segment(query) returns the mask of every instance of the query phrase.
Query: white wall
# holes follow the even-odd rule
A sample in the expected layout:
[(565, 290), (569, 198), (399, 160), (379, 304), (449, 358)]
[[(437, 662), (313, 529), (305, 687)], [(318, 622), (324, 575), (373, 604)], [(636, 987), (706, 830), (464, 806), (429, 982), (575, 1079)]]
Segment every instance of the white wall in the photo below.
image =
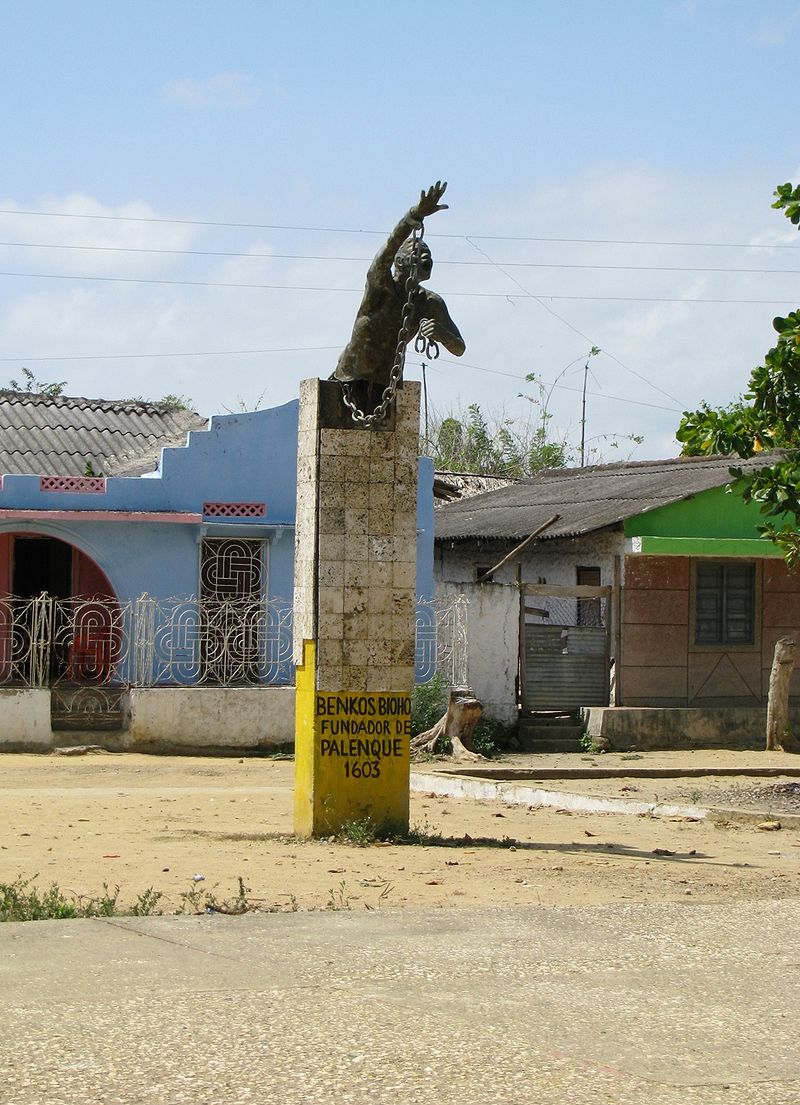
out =
[[(487, 714), (508, 724), (516, 721), (516, 685), (519, 645), (519, 593), (516, 587), (517, 561), (513, 561), (494, 576), (493, 583), (476, 584), (477, 569), (485, 570), (501, 560), (517, 543), (464, 541), (436, 543), (434, 572), (437, 597), (443, 599), (462, 592), (469, 599), (468, 618), (469, 683), (483, 703)], [(600, 567), (601, 585), (613, 586), (615, 557), (624, 553), (623, 532), (605, 531), (580, 537), (534, 542), (519, 558), (523, 583), (575, 586), (577, 581), (576, 567)]]
[(293, 687), (213, 688), (131, 688), (130, 750), (145, 745), (165, 745), (189, 748), (266, 748), (294, 741), (294, 713), (295, 691)]
[(517, 719), (516, 696), (516, 680), (518, 664), (519, 616), (519, 593), (515, 587), (497, 584), (458, 584), (438, 583), (436, 591), (437, 599), (446, 602), (461, 594), (467, 596), (468, 677), (470, 686), (482, 703), (487, 717), (512, 725)]
[[(614, 557), (624, 553), (624, 535), (620, 532), (603, 531), (578, 538), (566, 538), (535, 542), (519, 557), (523, 582), (565, 586), (573, 586), (577, 583), (576, 566), (601, 567), (601, 585), (613, 585)], [(475, 582), (477, 566), (490, 567), (496, 563), (518, 543), (489, 542), (482, 545), (475, 541), (451, 543), (437, 542), (435, 553), (434, 573), (436, 584), (447, 582)], [(494, 576), (496, 582), (510, 584), (516, 582), (518, 561), (514, 560)]]
[(295, 687), (211, 688), (151, 688), (130, 690), (130, 725), (128, 731), (82, 732), (52, 732), (50, 720), (50, 690), (0, 688), (0, 749), (45, 750), (69, 743), (91, 743), (117, 750), (190, 751), (267, 749), (293, 743)]
[(10, 748), (20, 748), (44, 751), (50, 747), (52, 735), (50, 721), (50, 691), (45, 689), (3, 688), (0, 692), (0, 746), (6, 745)]

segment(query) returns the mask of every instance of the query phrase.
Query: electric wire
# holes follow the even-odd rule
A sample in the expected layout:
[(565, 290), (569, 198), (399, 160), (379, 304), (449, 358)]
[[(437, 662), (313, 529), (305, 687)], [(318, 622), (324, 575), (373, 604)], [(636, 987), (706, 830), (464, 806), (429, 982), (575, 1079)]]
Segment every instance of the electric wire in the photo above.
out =
[[(171, 278), (126, 277), (104, 275), (40, 273), (8, 271), (0, 271), (0, 277), (51, 280), (217, 288), (285, 291), (343, 293), (353, 294), (362, 292), (364, 288), (263, 283), (186, 280)], [(452, 290), (440, 293), (449, 297), (504, 299), (508, 300), (521, 299), (568, 301), (631, 302), (736, 305), (759, 305), (786, 306), (794, 301), (790, 297), (775, 299), (713, 298), (618, 295), (613, 296), (541, 293), (536, 294), (523, 289), (522, 294), (495, 292), (463, 291)], [(583, 337), (580, 331), (565, 320), (560, 320)], [(522, 287), (510, 273), (504, 273), (507, 277)], [(554, 311), (541, 302), (543, 307), (558, 317)]]
[[(543, 301), (546, 298), (557, 298), (536, 296), (521, 284), (512, 274), (508, 273), (486, 253), (483, 249), (467, 238), (467, 241), (513, 283), (524, 292), (526, 296), (533, 300), (571, 330), (590, 343), (593, 349), (599, 344), (562, 316), (556, 312)], [(675, 397), (624, 363), (607, 349), (603, 351), (616, 363), (626, 371), (669, 399), (673, 402), (680, 403)]]
[[(271, 230), (299, 232), (347, 234), (386, 235), (387, 231), (359, 228), (327, 227), (280, 224), (245, 223), (195, 219), (172, 219), (147, 216), (133, 216), (103, 215), (94, 213), (36, 211), (17, 209), (0, 209), (0, 215), (94, 220), (117, 222), (132, 222), (152, 224), (183, 225), (218, 228)], [(800, 246), (788, 243), (757, 243), (676, 241), (660, 240), (553, 237), (522, 235), (505, 235), (471, 234), (469, 237), (492, 241), (510, 241), (548, 243), (563, 243), (648, 246), (755, 249), (778, 249), (799, 250)], [(430, 233), (428, 237), (463, 239), (466, 235), (455, 233)]]
[[(53, 243), (0, 241), (0, 248), (39, 249), (166, 256), (214, 257), (247, 260), (296, 260), (325, 262), (370, 263), (372, 258), (365, 256), (322, 255), (291, 253), (276, 253), (118, 246)], [(495, 264), (510, 268), (555, 269), (572, 270), (651, 272), (674, 272), (761, 275), (800, 275), (800, 269), (745, 268), (718, 266), (691, 266), (596, 264), (583, 263), (499, 261)], [(452, 259), (437, 259), (436, 265), (481, 268), (492, 267), (495, 262)]]

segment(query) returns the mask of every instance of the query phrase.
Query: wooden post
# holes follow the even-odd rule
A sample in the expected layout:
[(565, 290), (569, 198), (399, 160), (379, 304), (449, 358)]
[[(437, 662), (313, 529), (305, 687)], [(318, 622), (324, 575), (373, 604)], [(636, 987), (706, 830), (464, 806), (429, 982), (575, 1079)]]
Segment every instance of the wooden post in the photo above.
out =
[(795, 661), (796, 643), (792, 638), (781, 638), (776, 642), (769, 686), (767, 717), (766, 750), (777, 750), (786, 751), (793, 743), (789, 727), (789, 692), (790, 680)]

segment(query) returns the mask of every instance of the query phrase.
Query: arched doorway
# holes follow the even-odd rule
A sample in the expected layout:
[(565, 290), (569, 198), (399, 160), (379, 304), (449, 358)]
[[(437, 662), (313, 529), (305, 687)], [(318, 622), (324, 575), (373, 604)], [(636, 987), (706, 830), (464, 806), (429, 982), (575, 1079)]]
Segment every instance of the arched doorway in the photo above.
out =
[(36, 686), (53, 686), (57, 684), (102, 685), (114, 681), (121, 654), (123, 630), (120, 606), (107, 576), (91, 557), (69, 542), (47, 534), (25, 532), (0, 534), (0, 682)]

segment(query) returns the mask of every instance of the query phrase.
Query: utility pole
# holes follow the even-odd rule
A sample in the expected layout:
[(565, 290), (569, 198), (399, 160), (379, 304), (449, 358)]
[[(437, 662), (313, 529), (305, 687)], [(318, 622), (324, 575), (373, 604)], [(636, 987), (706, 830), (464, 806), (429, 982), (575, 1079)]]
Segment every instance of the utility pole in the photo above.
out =
[(590, 359), (601, 352), (600, 348), (593, 345), (588, 355), (584, 368), (582, 392), (581, 436), (580, 449), (580, 461), (581, 467), (584, 467), (585, 461), (585, 437), (586, 415), (586, 395), (587, 381)]

